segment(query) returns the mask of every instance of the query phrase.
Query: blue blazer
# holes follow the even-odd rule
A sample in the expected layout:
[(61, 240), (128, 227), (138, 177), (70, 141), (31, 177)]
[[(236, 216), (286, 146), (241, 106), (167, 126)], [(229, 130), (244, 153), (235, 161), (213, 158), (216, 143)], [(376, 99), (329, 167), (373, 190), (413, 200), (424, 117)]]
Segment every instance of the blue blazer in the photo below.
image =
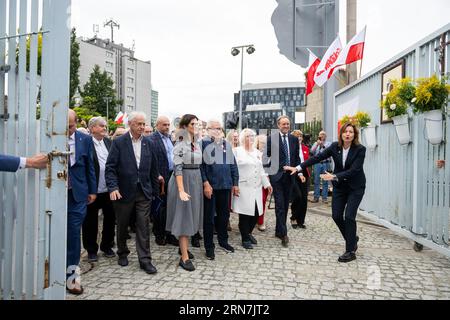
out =
[(76, 130), (75, 135), (75, 164), (69, 168), (69, 176), (72, 188), (73, 197), (76, 202), (87, 202), (88, 195), (93, 194), (97, 194), (97, 180), (95, 174), (93, 152), (94, 154), (94, 147), (92, 137), (84, 134)]
[[(279, 154), (279, 158), (278, 170), (275, 174), (269, 175), (269, 178), (272, 183), (280, 180), (283, 175), (284, 171), (285, 155), (282, 148), (282, 139), (280, 134), (277, 130), (277, 132), (272, 134), (268, 137), (266, 147), (263, 156), (263, 165), (266, 169), (271, 166), (272, 156), (272, 140), (273, 142), (274, 151), (278, 149)], [(288, 133), (289, 152), (290, 156), (289, 157), (290, 162), (289, 166), (296, 167), (300, 164), (299, 147), (299, 139)]]
[(155, 147), (148, 137), (143, 137), (141, 148), (140, 166), (138, 169), (135, 157), (131, 139), (129, 132), (114, 140), (111, 146), (105, 169), (105, 177), (107, 186), (110, 193), (117, 190), (119, 191), (122, 197), (121, 202), (129, 202), (135, 199), (137, 192), (138, 182), (140, 183), (143, 193), (148, 200), (152, 200), (152, 197), (159, 195), (158, 166), (157, 160), (155, 152)]
[(352, 145), (347, 156), (346, 162), (344, 167), (342, 160), (343, 155), (342, 147), (339, 147), (338, 143), (334, 142), (332, 145), (324, 150), (319, 154), (302, 163), (301, 165), (303, 172), (308, 167), (326, 159), (332, 157), (335, 164), (334, 173), (338, 179), (338, 181), (332, 181), (333, 185), (337, 190), (341, 189), (345, 191), (364, 190), (366, 185), (366, 180), (363, 168), (364, 160), (365, 160), (366, 148), (362, 145)]
[[(203, 182), (208, 181), (213, 189), (214, 190), (227, 190), (239, 185), (239, 173), (237, 164), (230, 144), (224, 140), (221, 148), (216, 145), (209, 146), (214, 142), (208, 136), (201, 141), (201, 145), (203, 154), (203, 160), (200, 167)], [(216, 155), (216, 152), (222, 153)]]
[(167, 185), (170, 178), (169, 171), (169, 163), (168, 161), (166, 149), (163, 141), (159, 133), (160, 132), (153, 132), (149, 137), (149, 139), (153, 142), (154, 148), (154, 152), (156, 156), (157, 162), (157, 168), (160, 176), (161, 175), (164, 179), (166, 185)]
[(19, 157), (11, 156), (0, 154), (0, 171), (11, 172), (16, 172), (19, 168), (20, 163), (20, 159)]

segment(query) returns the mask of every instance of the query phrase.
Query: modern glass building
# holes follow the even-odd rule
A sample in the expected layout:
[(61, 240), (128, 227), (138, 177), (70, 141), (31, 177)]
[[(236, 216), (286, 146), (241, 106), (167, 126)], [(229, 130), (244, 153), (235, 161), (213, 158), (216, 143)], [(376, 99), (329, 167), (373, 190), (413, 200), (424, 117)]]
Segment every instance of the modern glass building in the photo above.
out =
[[(295, 113), (301, 110), (305, 105), (305, 84), (302, 82), (282, 82), (280, 83), (252, 84), (243, 85), (243, 95), (242, 108), (243, 112), (244, 126), (259, 131), (259, 129), (277, 129), (276, 120), (280, 115), (287, 115), (291, 120), (294, 125)], [(230, 112), (224, 113), (223, 118), (225, 126), (227, 126), (228, 121), (233, 119), (239, 111), (239, 93), (234, 93), (234, 112)]]
[(159, 106), (159, 101), (158, 103), (159, 96), (159, 92), (154, 90), (152, 90), (151, 93), (151, 123), (153, 127), (155, 126), (157, 118), (158, 118)]

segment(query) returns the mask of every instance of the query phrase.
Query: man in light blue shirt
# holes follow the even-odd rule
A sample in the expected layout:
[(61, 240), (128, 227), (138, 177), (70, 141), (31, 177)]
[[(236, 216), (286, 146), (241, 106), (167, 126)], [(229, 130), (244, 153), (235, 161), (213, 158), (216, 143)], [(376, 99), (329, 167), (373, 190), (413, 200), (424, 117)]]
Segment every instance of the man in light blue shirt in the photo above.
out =
[[(320, 197), (320, 186), (321, 180), (320, 175), (330, 171), (331, 163), (331, 157), (313, 166), (314, 170), (314, 198), (313, 202), (318, 202)], [(330, 142), (326, 141), (327, 135), (325, 131), (320, 131), (318, 139), (311, 148), (310, 153), (314, 156), (316, 156), (322, 152), (332, 144)], [(327, 203), (328, 191), (328, 181), (322, 180), (322, 199), (324, 203)]]

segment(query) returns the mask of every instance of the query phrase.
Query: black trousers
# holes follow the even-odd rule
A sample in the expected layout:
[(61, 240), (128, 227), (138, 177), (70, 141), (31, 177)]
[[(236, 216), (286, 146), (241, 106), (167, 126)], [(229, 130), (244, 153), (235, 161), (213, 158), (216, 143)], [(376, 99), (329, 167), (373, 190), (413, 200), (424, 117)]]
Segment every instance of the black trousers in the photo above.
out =
[(98, 213), (100, 209), (102, 209), (103, 215), (103, 224), (101, 241), (100, 246), (100, 250), (104, 251), (112, 249), (114, 243), (115, 229), (115, 216), (112, 203), (110, 199), (109, 193), (100, 193), (92, 204), (87, 206), (87, 213), (82, 226), (82, 236), (83, 246), (89, 254), (97, 254), (99, 247), (97, 243), (98, 227)]
[(231, 190), (228, 189), (224, 190), (214, 190), (211, 199), (204, 197), (204, 245), (206, 250), (215, 248), (213, 240), (215, 219), (214, 218), (215, 212), (217, 215), (216, 222), (216, 226), (218, 241), (220, 245), (228, 244), (228, 234), (227, 227), (230, 214), (229, 207), (229, 203), (231, 195)]
[(351, 191), (347, 189), (333, 187), (332, 212), (332, 216), (342, 235), (346, 243), (346, 252), (354, 251), (356, 244), (357, 225), (356, 220), (357, 211), (364, 195), (365, 189), (355, 190)]
[(135, 205), (136, 209), (136, 247), (139, 261), (142, 262), (151, 260), (150, 244), (149, 237), (150, 232), (149, 223), (149, 216), (151, 200), (146, 198), (140, 187), (138, 187), (137, 193), (135, 198), (133, 201), (127, 202), (114, 201), (113, 204), (116, 215), (117, 227), (117, 243), (118, 249), (117, 253), (119, 257), (128, 256), (130, 252), (127, 246), (128, 226), (129, 226), (130, 216)]
[(292, 181), (291, 175), (288, 173), (284, 173), (280, 179), (276, 182), (272, 183), (273, 190), (273, 194), (275, 201), (276, 227), (275, 235), (279, 237), (287, 236), (287, 225), (286, 227), (287, 214), (289, 206)]
[(241, 234), (242, 240), (242, 242), (250, 242), (250, 240), (249, 236), (255, 228), (259, 215), (257, 204), (255, 202), (255, 212), (254, 216), (239, 214), (239, 229)]
[(291, 220), (295, 220), (298, 225), (304, 225), (307, 209), (308, 192), (309, 180), (309, 176), (303, 184), (297, 176), (293, 185), (293, 191), (291, 209)]

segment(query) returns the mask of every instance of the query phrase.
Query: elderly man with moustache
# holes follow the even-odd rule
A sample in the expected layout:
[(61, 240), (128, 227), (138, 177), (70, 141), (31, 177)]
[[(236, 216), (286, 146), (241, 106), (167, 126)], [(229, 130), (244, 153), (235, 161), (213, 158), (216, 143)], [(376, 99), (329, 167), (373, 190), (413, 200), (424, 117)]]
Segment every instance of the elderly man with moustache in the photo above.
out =
[(149, 236), (149, 216), (152, 197), (159, 195), (158, 168), (154, 145), (148, 138), (143, 136), (146, 120), (145, 112), (132, 112), (129, 116), (129, 132), (113, 141), (106, 165), (106, 181), (116, 216), (117, 226), (118, 264), (123, 267), (128, 265), (128, 256), (130, 252), (127, 246), (128, 227), (132, 210), (136, 207), (136, 247), (140, 266), (147, 274), (153, 274), (158, 271), (152, 263)]

